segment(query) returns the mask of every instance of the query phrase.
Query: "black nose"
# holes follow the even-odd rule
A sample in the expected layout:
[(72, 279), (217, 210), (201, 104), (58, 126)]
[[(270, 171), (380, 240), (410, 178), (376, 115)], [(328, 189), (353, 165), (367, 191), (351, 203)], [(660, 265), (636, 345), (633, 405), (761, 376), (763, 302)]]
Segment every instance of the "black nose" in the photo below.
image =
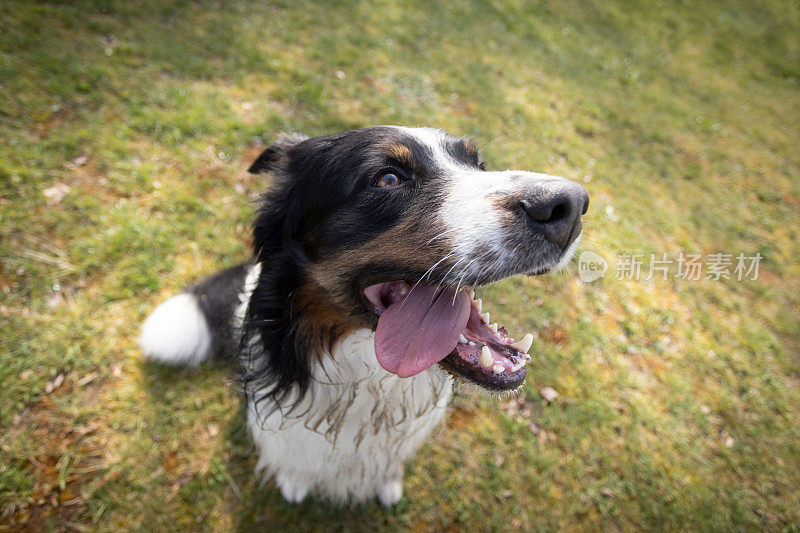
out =
[(581, 232), (581, 215), (586, 213), (589, 205), (589, 196), (585, 188), (578, 184), (564, 179), (559, 179), (538, 184), (521, 200), (522, 207), (537, 229), (543, 233), (546, 239), (564, 249), (572, 243)]

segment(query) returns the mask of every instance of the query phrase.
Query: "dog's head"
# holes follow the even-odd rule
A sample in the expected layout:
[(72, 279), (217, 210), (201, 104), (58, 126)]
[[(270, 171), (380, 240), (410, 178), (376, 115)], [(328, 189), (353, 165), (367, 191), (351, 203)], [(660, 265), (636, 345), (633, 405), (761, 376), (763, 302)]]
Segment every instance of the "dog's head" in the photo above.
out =
[(306, 356), (318, 347), (333, 344), (347, 330), (365, 326), (376, 328), (375, 345), (380, 366), (401, 377), (411, 376), (439, 362), (458, 375), (492, 390), (513, 389), (524, 381), (531, 336), (515, 341), (483, 311), (471, 288), (517, 274), (541, 274), (568, 262), (581, 231), (581, 216), (588, 208), (588, 194), (582, 186), (561, 178), (524, 171), (489, 172), (472, 142), (433, 129), (379, 126), (314, 138), (286, 137), (260, 155), (250, 168), (251, 172), (275, 171), (275, 183), (264, 199), (254, 230), (255, 255), (263, 263), (261, 277), (251, 300), (247, 323), (259, 333), (271, 358), (268, 370), (277, 376), (271, 384), (277, 389), (298, 383), (303, 388), (302, 370), (308, 366)]

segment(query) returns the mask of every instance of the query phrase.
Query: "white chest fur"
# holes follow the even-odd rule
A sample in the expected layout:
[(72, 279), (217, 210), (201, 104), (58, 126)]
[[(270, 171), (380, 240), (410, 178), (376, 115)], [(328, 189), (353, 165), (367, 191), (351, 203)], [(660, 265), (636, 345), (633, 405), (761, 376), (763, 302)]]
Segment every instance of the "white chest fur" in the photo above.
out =
[(380, 368), (375, 355), (373, 331), (363, 329), (352, 333), (338, 343), (332, 356), (325, 356), (312, 373), (312, 383), (305, 398), (290, 414), (265, 404), (257, 408), (248, 404), (248, 425), (259, 452), (257, 470), (273, 476), (288, 501), (301, 501), (309, 491), (318, 492), (336, 501), (361, 500), (377, 496), (386, 506), (395, 503), (402, 494), (402, 464), (413, 454), (442, 419), (452, 392), (451, 377), (437, 365), (413, 377), (402, 379)]

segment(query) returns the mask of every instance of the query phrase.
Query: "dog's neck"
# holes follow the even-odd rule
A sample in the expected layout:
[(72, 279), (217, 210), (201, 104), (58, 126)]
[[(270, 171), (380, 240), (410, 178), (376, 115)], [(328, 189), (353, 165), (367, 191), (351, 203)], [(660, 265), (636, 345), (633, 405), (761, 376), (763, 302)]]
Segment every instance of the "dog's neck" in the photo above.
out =
[(402, 431), (407, 424), (436, 410), (445, 408), (452, 393), (452, 377), (437, 365), (411, 378), (400, 378), (386, 371), (378, 364), (374, 348), (374, 332), (368, 329), (357, 329), (339, 340), (331, 353), (312, 358), (317, 361), (312, 368), (312, 379), (308, 392), (289, 414), (286, 409), (296, 398), (293, 394), (285, 399), (285, 405), (264, 417), (264, 427), (277, 430), (293, 423), (301, 423), (321, 435), (334, 444), (343, 428), (356, 424), (361, 426), (357, 439), (381, 432)]

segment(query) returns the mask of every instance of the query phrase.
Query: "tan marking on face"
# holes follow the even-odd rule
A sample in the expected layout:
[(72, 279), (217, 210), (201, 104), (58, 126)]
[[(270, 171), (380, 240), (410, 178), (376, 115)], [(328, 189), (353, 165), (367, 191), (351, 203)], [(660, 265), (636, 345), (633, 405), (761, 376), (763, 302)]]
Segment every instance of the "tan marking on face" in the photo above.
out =
[(402, 144), (397, 143), (386, 146), (385, 153), (399, 162), (409, 166), (413, 166), (414, 162), (412, 154), (409, 148)]
[(479, 155), (479, 151), (477, 146), (469, 140), (467, 139), (463, 139), (462, 142), (467, 152), (471, 155), (476, 157)]
[(295, 293), (292, 302), (296, 315), (300, 318), (297, 324), (297, 330), (298, 338), (303, 339), (310, 345), (304, 347), (315, 354), (321, 354), (331, 349), (337, 340), (355, 329), (364, 325), (347, 316), (335, 303), (325, 289), (312, 279), (303, 284)]
[(515, 213), (520, 200), (523, 196), (524, 191), (513, 191), (510, 193), (487, 195), (487, 199), (494, 210), (499, 214), (499, 218), (504, 226), (510, 223), (513, 224), (518, 217)]

